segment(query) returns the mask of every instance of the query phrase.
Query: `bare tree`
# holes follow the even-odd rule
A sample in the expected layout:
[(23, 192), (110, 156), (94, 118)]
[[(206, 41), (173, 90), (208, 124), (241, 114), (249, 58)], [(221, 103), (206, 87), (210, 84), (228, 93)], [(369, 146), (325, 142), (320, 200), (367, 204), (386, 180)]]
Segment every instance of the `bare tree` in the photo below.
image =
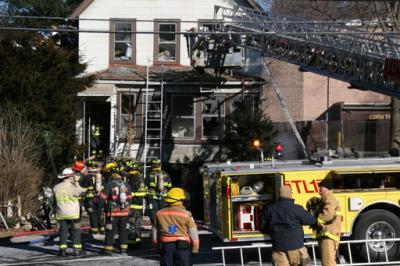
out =
[(18, 204), (21, 206), (22, 214), (28, 213), (37, 208), (39, 188), (40, 183), (43, 172), (41, 168), (37, 166), (37, 158), (40, 158), (40, 151), (36, 142), (37, 135), (35, 130), (30, 123), (27, 122), (19, 111), (7, 105), (0, 108), (0, 201), (1, 207), (10, 204), (15, 206)]

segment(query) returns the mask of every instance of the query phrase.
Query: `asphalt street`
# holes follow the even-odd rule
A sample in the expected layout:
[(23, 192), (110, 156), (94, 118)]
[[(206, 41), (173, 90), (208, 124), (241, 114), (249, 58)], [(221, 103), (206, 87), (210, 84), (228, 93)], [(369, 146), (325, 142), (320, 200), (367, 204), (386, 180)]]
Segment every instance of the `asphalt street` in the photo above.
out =
[[(146, 232), (142, 246), (130, 249), (127, 256), (116, 254), (111, 257), (105, 256), (101, 254), (104, 236), (102, 235), (97, 235), (93, 238), (87, 233), (82, 234), (82, 241), (84, 248), (87, 252), (86, 256), (76, 257), (72, 255), (72, 249), (68, 248), (69, 256), (62, 258), (58, 257), (58, 239), (56, 235), (53, 235), (44, 240), (44, 237), (31, 237), (24, 239), (23, 238), (11, 241), (7, 240), (0, 241), (0, 266), (23, 265), (72, 265), (76, 266), (107, 265), (147, 265), (145, 266), (159, 265), (159, 256), (152, 246), (149, 237), (149, 232)], [(213, 235), (203, 230), (200, 235), (201, 246), (200, 252), (192, 257), (192, 261), (194, 265), (222, 265), (222, 259), (221, 252), (212, 250), (212, 247), (227, 245), (217, 241)], [(253, 251), (249, 250), (244, 253), (243, 261), (248, 265), (259, 265), (257, 249)], [(227, 265), (240, 265), (240, 256), (238, 250), (234, 251), (228, 251), (225, 256)], [(263, 262), (264, 261), (263, 265), (273, 265), (268, 262), (270, 257), (267, 251), (262, 251)], [(68, 246), (72, 246), (71, 242)]]

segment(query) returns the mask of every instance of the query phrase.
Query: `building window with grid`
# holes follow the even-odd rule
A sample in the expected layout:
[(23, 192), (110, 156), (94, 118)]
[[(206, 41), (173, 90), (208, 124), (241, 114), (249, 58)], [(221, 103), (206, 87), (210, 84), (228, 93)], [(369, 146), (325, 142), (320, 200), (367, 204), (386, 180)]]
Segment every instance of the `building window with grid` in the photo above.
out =
[(131, 20), (111, 20), (111, 31), (115, 33), (111, 33), (111, 62), (116, 63), (135, 63), (135, 49), (136, 51), (135, 42), (135, 34), (133, 33), (136, 29), (135, 21)]
[(194, 126), (195, 122), (194, 103), (194, 96), (173, 96), (171, 104), (172, 111), (171, 122), (171, 130), (173, 138), (188, 138), (193, 139), (195, 136), (194, 131), (195, 133)]
[(128, 138), (128, 136), (133, 137), (135, 137), (136, 133), (135, 120), (135, 95), (131, 94), (120, 94), (120, 106), (119, 111), (120, 117), (119, 121), (120, 137), (124, 138)]
[(211, 96), (203, 97), (202, 101), (202, 138), (217, 138), (223, 133), (225, 121), (225, 96), (217, 96), (213, 95)]
[(239, 94), (235, 96), (231, 99), (231, 109), (230, 113), (233, 114), (238, 111), (241, 111), (243, 108), (240, 107), (246, 107), (246, 109), (253, 117), (259, 108), (259, 95), (255, 93), (242, 93), (244, 94)]
[(155, 35), (154, 58), (156, 62), (179, 63), (180, 35), (175, 33), (180, 31), (180, 26), (178, 21), (156, 21), (155, 24), (155, 31), (160, 33)]

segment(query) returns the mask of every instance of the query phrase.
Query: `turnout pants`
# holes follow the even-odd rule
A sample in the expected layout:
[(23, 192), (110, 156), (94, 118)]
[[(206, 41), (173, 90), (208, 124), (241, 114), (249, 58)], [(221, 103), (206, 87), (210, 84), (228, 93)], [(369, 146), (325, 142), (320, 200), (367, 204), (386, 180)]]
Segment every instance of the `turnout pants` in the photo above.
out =
[(142, 217), (143, 215), (142, 210), (138, 209), (137, 210), (133, 210), (131, 211), (131, 215), (129, 219), (129, 232), (128, 236), (129, 240), (128, 243), (130, 244), (134, 244), (141, 241), (141, 229)]
[(73, 243), (73, 248), (76, 249), (82, 249), (81, 240), (80, 222), (77, 218), (76, 220), (60, 220), (58, 221), (60, 230), (59, 228), (60, 245), (58, 249), (63, 250), (67, 249), (67, 242), (69, 231), (70, 230), (71, 230)]
[(103, 206), (102, 202), (97, 199), (90, 199), (90, 204), (88, 204), (88, 206), (87, 210), (89, 215), (90, 225), (91, 226), (90, 231), (92, 233), (98, 233), (99, 230), (104, 232), (104, 225)]
[(303, 248), (294, 250), (284, 251), (274, 251), (272, 252), (272, 256), (273, 264), (276, 266), (306, 266), (310, 265), (310, 259), (306, 248), (304, 246)]
[(124, 216), (122, 217), (108, 217), (107, 219), (106, 230), (105, 241), (105, 245), (104, 249), (110, 251), (114, 250), (113, 249), (114, 240), (114, 236), (118, 231), (119, 237), (119, 242), (121, 251), (127, 250), (128, 244), (127, 246), (128, 240), (128, 221), (129, 217), (128, 216)]
[(151, 198), (149, 200), (149, 213), (150, 219), (152, 224), (154, 224), (156, 212), (159, 210), (163, 209), (165, 207), (165, 203), (163, 198), (159, 199), (155, 199)]
[(178, 248), (176, 242), (171, 242), (167, 243), (162, 243), (161, 251), (161, 255), (160, 266), (190, 266), (190, 257), (191, 251), (189, 248), (181, 249)]
[(321, 262), (323, 266), (336, 266), (336, 254), (339, 243), (329, 238), (322, 238), (318, 240), (319, 248), (320, 250)]

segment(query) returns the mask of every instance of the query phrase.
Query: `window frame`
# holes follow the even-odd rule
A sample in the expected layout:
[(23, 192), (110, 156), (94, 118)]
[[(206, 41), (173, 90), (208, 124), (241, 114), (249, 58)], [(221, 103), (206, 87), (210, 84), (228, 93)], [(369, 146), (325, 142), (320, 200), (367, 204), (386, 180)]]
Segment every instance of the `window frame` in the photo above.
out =
[[(170, 125), (171, 129), (171, 139), (188, 140), (195, 140), (196, 138), (196, 99), (194, 95), (186, 94), (174, 94), (176, 95), (171, 95), (171, 121)], [(179, 98), (180, 97), (191, 97), (193, 101), (192, 117), (193, 127), (193, 136), (187, 137), (174, 137), (173, 134), (173, 120), (175, 116), (174, 115), (174, 102), (175, 98)]]
[[(202, 140), (212, 139), (214, 140), (219, 139), (222, 134), (223, 134), (225, 130), (226, 114), (226, 108), (227, 104), (226, 103), (227, 99), (227, 95), (223, 94), (217, 94), (214, 96), (218, 98), (221, 97), (222, 99), (223, 105), (220, 107), (222, 111), (223, 109), (223, 114), (220, 118), (218, 115), (218, 111), (217, 114), (205, 114), (203, 113), (205, 100), (201, 100), (201, 136)], [(224, 119), (222, 120), (224, 121), (219, 121), (219, 124), (222, 125), (220, 134), (217, 136), (205, 136), (204, 133), (204, 118), (206, 117), (216, 117), (220, 120)]]
[[(110, 42), (109, 55), (109, 60), (110, 64), (131, 65), (135, 65), (136, 63), (136, 59), (137, 55), (136, 50), (136, 33), (134, 33), (136, 30), (136, 19), (130, 18), (111, 18), (110, 21), (110, 32), (111, 30), (109, 44)], [(114, 33), (116, 24), (116, 23), (120, 22), (125, 23), (129, 22), (131, 23), (131, 27), (132, 31), (131, 36), (132, 56), (131, 60), (119, 60), (115, 59), (115, 38), (116, 34)]]
[[(154, 35), (154, 39), (153, 56), (153, 63), (156, 64), (180, 64), (180, 44), (181, 38), (180, 34), (175, 34), (175, 60), (171, 60), (165, 61), (158, 58), (159, 53), (158, 53), (160, 45), (159, 37), (159, 33)], [(180, 32), (180, 25), (181, 23), (179, 19), (155, 19), (154, 22), (154, 29), (155, 33), (161, 31), (159, 30), (159, 26), (163, 24), (175, 24), (176, 27), (175, 32)]]
[(123, 109), (122, 106), (122, 96), (124, 95), (131, 96), (133, 97), (132, 106), (131, 105), (132, 111), (131, 117), (132, 121), (131, 122), (132, 126), (131, 128), (133, 132), (131, 135), (131, 139), (135, 139), (138, 135), (137, 128), (137, 122), (136, 115), (137, 111), (136, 110), (135, 103), (138, 97), (136, 93), (123, 92), (119, 92), (121, 93), (118, 93), (118, 102), (119, 100), (118, 109), (118, 130), (119, 136), (123, 137), (124, 138), (126, 136), (122, 136), (122, 121), (123, 121), (122, 117), (125, 116), (129, 116), (128, 112), (127, 114), (122, 114)]

